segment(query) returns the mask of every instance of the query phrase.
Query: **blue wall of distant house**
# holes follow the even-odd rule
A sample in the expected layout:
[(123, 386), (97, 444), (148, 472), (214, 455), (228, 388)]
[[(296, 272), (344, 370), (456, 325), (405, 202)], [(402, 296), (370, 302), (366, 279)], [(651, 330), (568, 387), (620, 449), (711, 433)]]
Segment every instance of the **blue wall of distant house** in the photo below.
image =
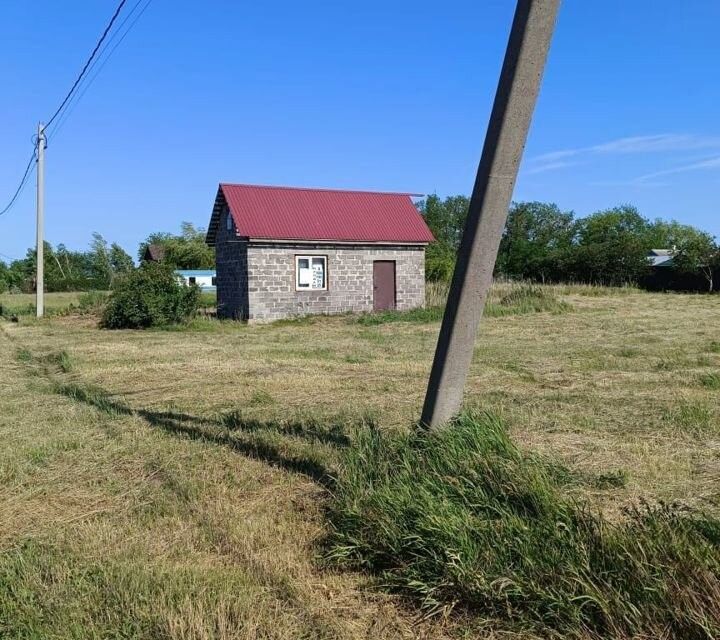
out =
[(216, 270), (176, 270), (175, 273), (184, 280), (186, 284), (197, 284), (203, 292), (216, 292)]

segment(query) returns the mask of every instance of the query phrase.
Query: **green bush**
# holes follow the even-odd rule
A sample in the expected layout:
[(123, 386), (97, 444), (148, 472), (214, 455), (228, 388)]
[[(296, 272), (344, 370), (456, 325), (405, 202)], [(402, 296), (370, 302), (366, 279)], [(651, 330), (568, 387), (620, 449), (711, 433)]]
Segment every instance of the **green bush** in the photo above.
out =
[(514, 288), (500, 299), (498, 304), (488, 303), (486, 315), (491, 316), (517, 315), (540, 312), (562, 313), (572, 310), (571, 305), (558, 299), (552, 292), (536, 285), (521, 285)]
[(102, 311), (108, 300), (108, 293), (104, 291), (91, 290), (81, 294), (78, 299), (78, 310), (84, 313), (98, 313)]
[(185, 285), (177, 278), (172, 267), (161, 263), (145, 263), (126, 276), (118, 280), (109, 297), (102, 316), (101, 326), (112, 329), (131, 328), (135, 329), (162, 326), (185, 322), (195, 314), (198, 308), (200, 292), (198, 287)]
[(456, 251), (445, 243), (437, 242), (430, 243), (426, 249), (425, 265), (426, 279), (431, 282), (448, 282), (451, 280), (455, 266), (456, 258)]
[(337, 478), (329, 514), (332, 527), (328, 551), (329, 559), (374, 573), (381, 584), (417, 599), (430, 613), (457, 608), (515, 631), (530, 631), (542, 636), (597, 638), (660, 637), (694, 639), (720, 638), (720, 521), (676, 506), (642, 506), (628, 511), (620, 522), (611, 523), (565, 492), (570, 472), (541, 458), (521, 453), (509, 438), (499, 418), (489, 414), (465, 414), (441, 433), (417, 432), (405, 435), (384, 435), (374, 429), (358, 433), (356, 445), (347, 449)]

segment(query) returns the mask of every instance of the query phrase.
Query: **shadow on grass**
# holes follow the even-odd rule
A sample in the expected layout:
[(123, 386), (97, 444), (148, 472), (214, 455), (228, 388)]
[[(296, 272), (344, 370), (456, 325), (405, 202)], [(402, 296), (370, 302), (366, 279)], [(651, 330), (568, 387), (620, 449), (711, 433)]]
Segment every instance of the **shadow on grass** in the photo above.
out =
[(234, 411), (223, 415), (217, 424), (231, 430), (239, 430), (250, 433), (257, 432), (273, 432), (278, 434), (326, 444), (339, 448), (344, 448), (350, 445), (350, 439), (344, 432), (342, 424), (325, 424), (315, 419), (278, 421), (261, 420), (244, 416), (240, 411)]
[[(80, 385), (75, 382), (55, 385), (56, 393), (88, 405), (110, 416), (138, 416), (151, 426), (181, 437), (221, 445), (247, 456), (307, 477), (328, 489), (332, 488), (334, 481), (323, 455), (311, 448), (312, 442), (322, 442), (334, 448), (347, 446), (349, 442), (340, 425), (326, 426), (316, 421), (279, 423), (241, 418), (237, 411), (217, 419), (207, 418), (176, 411), (155, 411), (141, 408), (135, 409), (116, 399), (101, 387)], [(284, 440), (286, 436), (294, 437), (295, 442)]]

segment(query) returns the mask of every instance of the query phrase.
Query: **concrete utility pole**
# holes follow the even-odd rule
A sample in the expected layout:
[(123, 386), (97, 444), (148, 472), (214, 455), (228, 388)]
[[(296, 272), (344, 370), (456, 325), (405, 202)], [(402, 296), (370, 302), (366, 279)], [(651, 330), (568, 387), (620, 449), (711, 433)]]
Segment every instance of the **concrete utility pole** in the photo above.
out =
[(460, 247), (428, 385), (421, 421), (426, 427), (439, 428), (456, 415), (461, 408), (465, 383), (473, 354), (475, 339), (492, 279), (497, 253), (538, 93), (561, 0), (518, 0), (507, 48), (470, 204), (468, 216)]
[(43, 317), (44, 313), (44, 153), (46, 145), (46, 141), (43, 124), (39, 122), (37, 137), (37, 190), (36, 205), (37, 209), (36, 264), (36, 314), (38, 318)]

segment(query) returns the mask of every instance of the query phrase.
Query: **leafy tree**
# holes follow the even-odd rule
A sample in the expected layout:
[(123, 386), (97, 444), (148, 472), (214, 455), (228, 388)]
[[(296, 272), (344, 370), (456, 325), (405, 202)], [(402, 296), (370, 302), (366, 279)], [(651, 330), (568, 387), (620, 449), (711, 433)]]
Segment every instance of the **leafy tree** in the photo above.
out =
[(418, 204), (419, 209), (436, 240), (428, 246), (426, 254), (426, 276), (431, 280), (447, 280), (451, 278), (455, 263), (457, 252), (467, 216), (469, 205), (469, 199), (464, 196), (458, 196), (448, 197), (443, 201), (434, 193)]
[(639, 214), (635, 207), (626, 205), (604, 211), (600, 211), (577, 221), (575, 244), (572, 250), (571, 273), (574, 278), (583, 282), (610, 285), (623, 285), (636, 282), (649, 271), (647, 256), (649, 247), (648, 221)]
[(8, 276), (9, 272), (8, 267), (4, 262), (0, 260), (0, 293), (4, 293), (8, 290), (9, 286), (8, 281)]
[(152, 233), (140, 246), (138, 255), (142, 262), (147, 248), (151, 244), (160, 245), (164, 251), (163, 262), (170, 265), (176, 269), (210, 269), (215, 267), (215, 254), (214, 249), (205, 243), (205, 231), (189, 222), (182, 222), (181, 227), (181, 234), (175, 235), (165, 232)]
[[(72, 251), (62, 244), (53, 247), (48, 241), (44, 244), (44, 279), (46, 291), (80, 291), (94, 289), (108, 289), (117, 275), (126, 273), (134, 266), (131, 257), (117, 244), (109, 245), (100, 234), (94, 233), (90, 249), (86, 251)], [(25, 259), (13, 261), (7, 269), (4, 278), (10, 288), (32, 293), (35, 288), (36, 250), (32, 248), (27, 251)]]
[(90, 247), (89, 256), (88, 254), (91, 279), (98, 284), (98, 288), (105, 289), (110, 288), (113, 278), (113, 272), (110, 257), (110, 253), (107, 241), (98, 232), (93, 232)]
[(469, 199), (464, 196), (457, 196), (447, 197), (444, 201), (435, 194), (429, 196), (417, 206), (425, 219), (437, 242), (441, 242), (454, 250), (458, 249), (467, 217), (469, 206)]
[(126, 328), (137, 329), (185, 322), (196, 313), (199, 304), (200, 290), (196, 285), (186, 285), (177, 278), (170, 264), (148, 262), (118, 279), (104, 309), (101, 324), (104, 328), (117, 329)]
[(110, 244), (109, 257), (111, 267), (114, 278), (128, 274), (135, 268), (134, 262), (131, 256), (121, 247), (116, 243)]
[(690, 225), (682, 224), (675, 220), (666, 221), (661, 219), (657, 219), (648, 224), (647, 236), (649, 247), (653, 249), (671, 249), (682, 245), (696, 236), (698, 229)]
[(509, 277), (543, 281), (563, 279), (565, 264), (571, 251), (575, 227), (572, 212), (563, 212), (554, 204), (535, 202), (519, 202), (511, 205), (506, 226), (501, 240), (496, 267), (497, 272)]
[(6, 277), (9, 289), (19, 291), (30, 292), (33, 288), (28, 284), (32, 275), (29, 271), (25, 259), (13, 260), (8, 267)]
[(675, 246), (676, 250), (672, 259), (672, 269), (681, 274), (700, 274), (706, 281), (709, 293), (714, 290), (714, 272), (720, 268), (720, 249), (716, 243), (714, 237), (707, 233), (694, 228), (692, 233), (688, 232)]
[(93, 239), (91, 243), (91, 248), (87, 255), (89, 263), (89, 277), (97, 289), (110, 289), (117, 277), (129, 273), (135, 267), (132, 258), (116, 243), (109, 244), (99, 233), (93, 233)]
[(430, 281), (440, 281), (445, 282), (449, 281), (452, 277), (457, 255), (457, 251), (445, 243), (434, 241), (427, 246), (425, 258), (425, 267), (426, 279)]

